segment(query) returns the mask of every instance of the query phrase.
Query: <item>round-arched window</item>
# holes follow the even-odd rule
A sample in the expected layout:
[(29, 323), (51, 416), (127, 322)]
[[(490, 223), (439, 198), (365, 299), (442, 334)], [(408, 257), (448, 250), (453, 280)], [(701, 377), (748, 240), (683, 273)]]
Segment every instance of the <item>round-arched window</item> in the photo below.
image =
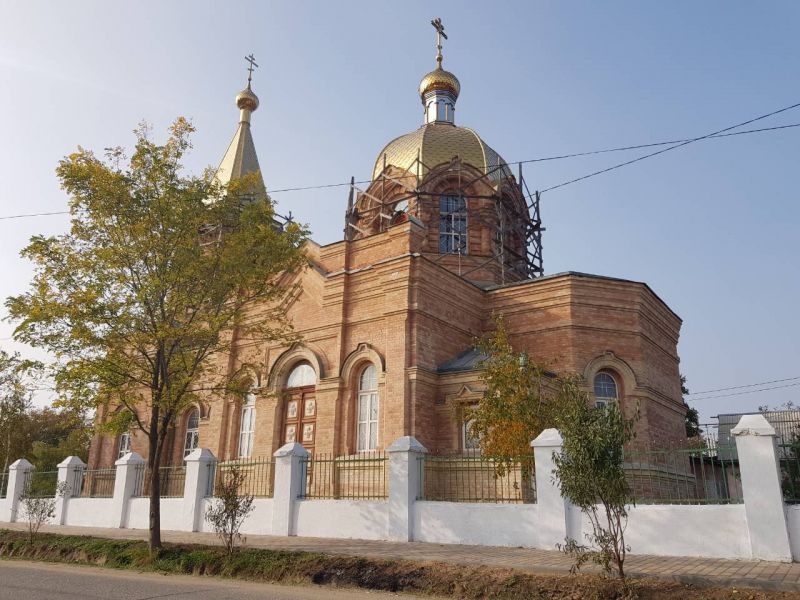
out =
[(199, 427), (200, 413), (199, 409), (195, 408), (188, 415), (187, 419), (184, 449), (184, 458), (192, 452), (199, 447)]
[(440, 199), (440, 215), (439, 246), (440, 254), (467, 254), (467, 206), (464, 198), (459, 195), (442, 195)]
[(315, 385), (317, 380), (316, 373), (309, 363), (300, 363), (293, 368), (288, 377), (286, 387), (288, 388), (303, 387), (313, 385)]
[(618, 388), (616, 380), (610, 373), (604, 371), (597, 374), (594, 379), (594, 388), (595, 404), (597, 408), (602, 408), (618, 402)]
[(378, 427), (379, 401), (377, 375), (377, 370), (374, 365), (370, 364), (363, 369), (359, 378), (359, 383), (357, 405), (357, 451), (376, 450), (378, 442)]

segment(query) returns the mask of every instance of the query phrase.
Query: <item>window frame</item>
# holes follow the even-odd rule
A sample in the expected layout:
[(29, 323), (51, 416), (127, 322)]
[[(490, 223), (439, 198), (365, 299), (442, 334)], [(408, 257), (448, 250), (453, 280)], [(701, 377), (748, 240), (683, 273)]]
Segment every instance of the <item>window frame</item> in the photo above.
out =
[[(240, 424), (238, 442), (238, 458), (251, 458), (253, 453), (256, 423), (256, 395), (252, 392), (248, 392), (243, 399), (240, 420)], [(244, 452), (245, 448), (244, 440), (246, 440), (246, 448), (247, 452)]]
[(446, 193), (439, 196), (439, 254), (445, 254), (468, 255), (469, 226), (467, 198), (459, 194)]
[[(378, 380), (378, 371), (374, 364), (368, 362), (360, 371), (358, 378), (355, 408), (355, 442), (356, 452), (371, 452), (377, 450), (379, 443), (380, 400)], [(365, 387), (365, 375), (372, 369), (372, 374), (367, 382), (369, 386)], [(364, 429), (363, 444), (361, 432), (362, 425)], [(362, 413), (362, 403), (365, 407)]]
[[(595, 408), (606, 408), (613, 405), (619, 405), (620, 391), (620, 387), (618, 379), (614, 374), (606, 370), (601, 370), (596, 373), (593, 378), (593, 393)], [(602, 377), (608, 377), (613, 385), (615, 396), (601, 395), (597, 395), (598, 387), (598, 379)]]
[(117, 456), (117, 460), (121, 459), (127, 454), (131, 452), (132, 444), (132, 437), (130, 432), (127, 431), (120, 434), (118, 440)]
[[(199, 408), (194, 407), (188, 414), (186, 418), (186, 425), (184, 437), (183, 456), (184, 459), (195, 450), (199, 447), (199, 432), (200, 412)], [(195, 427), (191, 427), (192, 420), (195, 415), (197, 416), (197, 422)]]
[[(294, 388), (313, 386), (317, 385), (318, 377), (316, 371), (312, 365), (309, 362), (303, 361), (293, 365), (287, 376), (285, 388), (289, 389)], [(303, 373), (297, 376), (301, 379), (297, 382), (292, 383), (292, 378), (295, 373), (300, 373), (301, 369)], [(313, 375), (313, 381), (309, 382), (306, 381), (306, 377), (309, 373)]]

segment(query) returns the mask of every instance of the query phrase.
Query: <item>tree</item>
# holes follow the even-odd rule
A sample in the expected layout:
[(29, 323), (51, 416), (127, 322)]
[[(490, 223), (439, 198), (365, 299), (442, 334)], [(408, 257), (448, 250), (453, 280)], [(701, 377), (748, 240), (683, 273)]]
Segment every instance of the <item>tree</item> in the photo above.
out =
[(248, 474), (238, 464), (233, 464), (220, 472), (215, 487), (215, 495), (207, 509), (205, 518), (222, 541), (228, 554), (232, 554), (242, 537), (239, 531), (246, 518), (254, 509), (254, 495), (241, 493)]
[(547, 427), (552, 426), (555, 421), (555, 412), (558, 408), (557, 403), (552, 402), (551, 385), (547, 383), (556, 378), (531, 359), (527, 353), (514, 351), (503, 318), (499, 315), (495, 320), (495, 331), (477, 342), (477, 347), (485, 357), (481, 363), (486, 388), (476, 407), (466, 412), (471, 434), (479, 439), (482, 452), (488, 456), (509, 457), (530, 454), (530, 442)]
[(686, 401), (685, 397), (690, 393), (688, 388), (686, 385), (686, 375), (680, 375), (681, 391), (683, 397), (685, 409), (685, 432), (687, 438), (695, 438), (700, 437), (702, 432), (699, 423), (699, 413), (696, 408), (690, 407)]
[(181, 117), (171, 127), (168, 140), (161, 146), (150, 140), (145, 125), (136, 129), (136, 145), (129, 159), (121, 148), (107, 149), (104, 160), (81, 148), (58, 163), (57, 174), (70, 199), (71, 226), (68, 233), (53, 237), (34, 236), (21, 254), (34, 262), (35, 270), (30, 290), (5, 302), (11, 317), (19, 322), (14, 334), (17, 340), (48, 349), (57, 359), (51, 366), (60, 405), (81, 408), (98, 408), (108, 417), (103, 426), (112, 431), (128, 421), (147, 437), (150, 480), (150, 548), (160, 549), (160, 471), (167, 432), (189, 405), (202, 396), (242, 390), (242, 369), (229, 370), (226, 358), (237, 338), (257, 341), (286, 340), (292, 332), (281, 303), (293, 287), (287, 274), (303, 268), (306, 229), (296, 224), (278, 227), (273, 205), (254, 175), (220, 187), (209, 169), (200, 177), (183, 174), (182, 165), (194, 128)]
[(577, 540), (567, 539), (563, 550), (576, 558), (575, 570), (580, 568), (588, 560), (601, 566), (608, 575), (615, 568), (620, 579), (625, 580), (624, 563), (628, 550), (624, 537), (628, 516), (627, 507), (634, 499), (625, 475), (623, 448), (634, 436), (634, 419), (627, 419), (616, 404), (601, 408), (590, 407), (587, 395), (581, 388), (581, 380), (576, 377), (561, 377), (559, 381), (558, 397), (563, 410), (558, 420), (563, 439), (562, 453), (554, 456), (554, 473), (563, 495), (586, 514), (592, 526), (592, 532), (585, 535), (589, 546), (580, 544)]
[(22, 452), (17, 457), (12, 456), (17, 446), (16, 442), (23, 422), (30, 407), (30, 391), (24, 375), (31, 369), (33, 365), (23, 360), (18, 353), (10, 354), (0, 349), (0, 453), (2, 453), (2, 473), (6, 473), (11, 462), (21, 457)]
[[(42, 525), (55, 516), (56, 498), (65, 496), (71, 493), (71, 488), (67, 482), (59, 482), (55, 488), (55, 498), (51, 495), (44, 495), (37, 490), (30, 476), (24, 485), (20, 500), (23, 518), (28, 521), (29, 541), (32, 544)], [(48, 490), (52, 493), (52, 489)]]

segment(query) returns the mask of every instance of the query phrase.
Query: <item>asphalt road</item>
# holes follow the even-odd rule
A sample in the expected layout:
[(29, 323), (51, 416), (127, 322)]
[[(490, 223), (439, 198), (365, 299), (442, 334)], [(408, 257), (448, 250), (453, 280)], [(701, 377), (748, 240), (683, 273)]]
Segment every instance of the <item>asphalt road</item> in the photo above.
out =
[(132, 600), (178, 599), (215, 600), (233, 599), (242, 600), (385, 600), (391, 598), (406, 600), (423, 600), (415, 596), (315, 586), (286, 586), (200, 577), (143, 573), (80, 566), (3, 560), (0, 564), (0, 600), (64, 600), (87, 599)]

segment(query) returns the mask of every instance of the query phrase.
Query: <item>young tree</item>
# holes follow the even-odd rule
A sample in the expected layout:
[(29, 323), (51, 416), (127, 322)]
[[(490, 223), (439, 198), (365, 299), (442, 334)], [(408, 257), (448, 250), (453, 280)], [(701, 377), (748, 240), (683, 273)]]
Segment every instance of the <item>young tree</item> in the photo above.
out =
[(222, 394), (237, 388), (238, 373), (229, 371), (226, 357), (236, 339), (268, 340), (287, 339), (291, 329), (281, 303), (292, 288), (285, 273), (299, 270), (306, 264), (302, 248), (307, 232), (293, 222), (284, 228), (277, 226), (273, 205), (253, 175), (221, 188), (209, 170), (201, 178), (183, 174), (182, 164), (194, 128), (182, 117), (172, 125), (167, 143), (158, 145), (149, 139), (146, 126), (136, 130), (136, 146), (129, 159), (120, 148), (106, 150), (105, 161), (84, 148), (62, 160), (56, 172), (70, 198), (71, 227), (69, 233), (53, 237), (35, 236), (22, 253), (36, 264), (30, 291), (5, 302), (11, 317), (19, 321), (15, 339), (45, 348), (58, 358), (52, 366), (60, 403), (81, 408), (124, 407), (120, 411), (107, 410), (109, 429), (119, 425), (118, 420), (128, 420), (147, 437), (150, 480), (150, 549), (160, 549), (160, 468), (169, 429), (192, 402), (204, 394)]
[(29, 542), (32, 544), (41, 526), (55, 516), (56, 498), (65, 496), (72, 492), (68, 482), (61, 482), (56, 485), (55, 496), (45, 495), (36, 490), (30, 477), (24, 486), (20, 498), (22, 517), (28, 522)]
[(634, 438), (634, 419), (627, 419), (616, 404), (603, 408), (592, 407), (578, 377), (561, 377), (559, 381), (558, 397), (563, 409), (558, 420), (563, 439), (562, 453), (554, 456), (554, 474), (563, 495), (586, 514), (592, 526), (592, 532), (586, 534), (588, 546), (580, 544), (577, 540), (567, 539), (563, 550), (576, 558), (576, 570), (589, 560), (602, 567), (608, 575), (615, 568), (620, 579), (625, 580), (624, 563), (628, 549), (624, 537), (628, 517), (627, 508), (634, 500), (623, 466), (623, 447)]
[(207, 509), (205, 518), (222, 541), (228, 554), (232, 554), (242, 537), (239, 531), (246, 518), (254, 509), (254, 496), (241, 492), (247, 477), (247, 475), (239, 465), (235, 464), (220, 472), (215, 487), (215, 495)]

